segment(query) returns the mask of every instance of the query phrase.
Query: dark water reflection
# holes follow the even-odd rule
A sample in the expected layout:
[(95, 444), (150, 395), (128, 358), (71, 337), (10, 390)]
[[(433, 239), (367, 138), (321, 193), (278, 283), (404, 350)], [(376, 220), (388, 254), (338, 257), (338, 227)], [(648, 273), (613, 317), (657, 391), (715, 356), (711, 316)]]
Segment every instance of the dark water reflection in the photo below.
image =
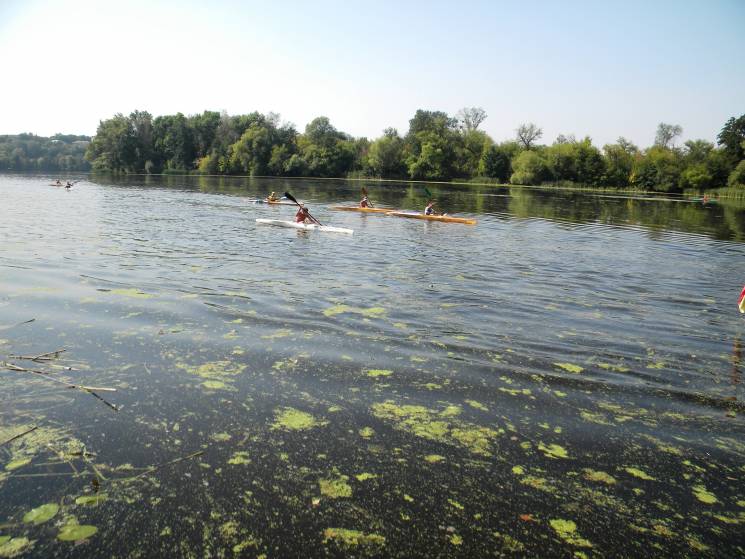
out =
[[(743, 553), (745, 447), (740, 359), (743, 322), (734, 302), (743, 282), (745, 209), (733, 201), (707, 205), (682, 200), (514, 189), (431, 188), (444, 208), (479, 219), (475, 227), (331, 211), (327, 206), (356, 199), (361, 184), (325, 181), (151, 177), (85, 180), (68, 192), (48, 186), (49, 177), (1, 176), (0, 181), (0, 354), (2, 361), (46, 371), (76, 383), (118, 389), (101, 395), (122, 409), (117, 413), (92, 396), (26, 372), (0, 371), (0, 443), (36, 424), (39, 429), (0, 448), (0, 554), (12, 544), (34, 556), (443, 556), (735, 556)], [(353, 237), (256, 226), (255, 217), (290, 218), (294, 210), (250, 203), (271, 190), (293, 192), (322, 222), (355, 229)], [(370, 184), (370, 197), (383, 207), (420, 208), (425, 200), (417, 184)], [(98, 528), (78, 545), (57, 539), (78, 524)], [(36, 524), (25, 514), (46, 503), (60, 507), (51, 519)], [(60, 359), (37, 363), (9, 357), (62, 349)]]

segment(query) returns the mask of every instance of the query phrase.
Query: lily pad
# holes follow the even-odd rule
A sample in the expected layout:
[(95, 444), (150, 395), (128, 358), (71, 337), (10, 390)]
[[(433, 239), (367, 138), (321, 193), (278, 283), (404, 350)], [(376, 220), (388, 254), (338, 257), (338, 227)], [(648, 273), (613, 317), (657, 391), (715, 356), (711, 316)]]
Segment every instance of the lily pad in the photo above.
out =
[(7, 558), (15, 557), (24, 553), (33, 543), (26, 537), (11, 538), (5, 536), (0, 539), (0, 557)]
[(100, 494), (92, 495), (84, 495), (76, 498), (75, 503), (79, 505), (88, 505), (97, 504), (105, 500), (106, 500), (107, 496), (104, 492)]

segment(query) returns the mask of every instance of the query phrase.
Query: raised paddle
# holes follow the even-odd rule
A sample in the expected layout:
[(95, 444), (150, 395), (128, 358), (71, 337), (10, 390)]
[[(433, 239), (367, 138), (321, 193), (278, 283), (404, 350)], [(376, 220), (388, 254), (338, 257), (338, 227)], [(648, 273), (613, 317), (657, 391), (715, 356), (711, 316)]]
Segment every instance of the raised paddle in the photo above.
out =
[[(297, 205), (302, 208), (303, 207), (290, 193), (286, 192), (284, 194), (285, 197), (293, 202)], [(307, 214), (314, 222), (320, 226), (322, 225), (319, 221), (308, 212), (307, 213)]]

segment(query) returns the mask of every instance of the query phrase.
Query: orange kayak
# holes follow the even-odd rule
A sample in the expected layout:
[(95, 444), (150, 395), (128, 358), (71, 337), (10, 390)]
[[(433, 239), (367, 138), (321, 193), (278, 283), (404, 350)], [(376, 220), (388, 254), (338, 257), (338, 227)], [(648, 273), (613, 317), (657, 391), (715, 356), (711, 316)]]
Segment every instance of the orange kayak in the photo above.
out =
[(452, 223), (460, 223), (472, 225), (476, 224), (478, 222), (472, 219), (449, 216), (433, 215), (425, 215), (421, 213), (414, 213), (399, 211), (389, 211), (385, 214), (391, 216), (434, 221)]
[(354, 207), (346, 206), (332, 206), (329, 208), (333, 210), (346, 211), (350, 211), (366, 213), (388, 213), (394, 210), (384, 208), (376, 208), (364, 207), (352, 206)]

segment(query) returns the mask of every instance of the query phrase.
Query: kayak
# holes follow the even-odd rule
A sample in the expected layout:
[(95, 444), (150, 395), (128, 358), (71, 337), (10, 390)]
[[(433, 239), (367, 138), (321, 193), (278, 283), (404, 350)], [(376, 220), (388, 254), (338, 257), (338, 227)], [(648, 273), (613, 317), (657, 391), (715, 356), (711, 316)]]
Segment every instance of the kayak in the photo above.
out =
[(296, 204), (292, 202), (288, 201), (271, 201), (267, 199), (254, 199), (256, 200), (251, 200), (253, 203), (258, 204), (264, 203), (272, 205), (281, 205), (296, 206)]
[(476, 224), (476, 220), (466, 218), (462, 218), (450, 216), (432, 215), (425, 215), (421, 213), (415, 213), (399, 211), (389, 211), (385, 215), (400, 217), (442, 222), (453, 223), (460, 223), (472, 225)]
[(313, 231), (315, 230), (319, 231), (337, 233), (352, 234), (355, 232), (351, 229), (328, 226), (323, 226), (315, 224), (308, 224), (291, 221), (271, 219), (265, 219), (259, 218), (255, 220), (257, 224), (268, 225)]
[(333, 210), (346, 211), (350, 211), (366, 213), (388, 213), (394, 210), (384, 208), (380, 208), (360, 207), (356, 206), (352, 207), (348, 206), (332, 206), (329, 208)]

